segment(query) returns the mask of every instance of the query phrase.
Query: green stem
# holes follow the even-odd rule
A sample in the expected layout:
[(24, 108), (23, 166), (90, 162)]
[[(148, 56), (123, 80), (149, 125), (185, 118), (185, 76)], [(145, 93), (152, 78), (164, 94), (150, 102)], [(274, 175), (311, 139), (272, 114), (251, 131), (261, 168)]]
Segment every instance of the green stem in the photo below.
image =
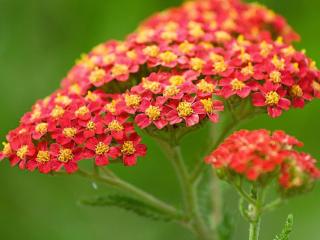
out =
[(185, 225), (185, 218), (177, 209), (170, 205), (158, 199), (152, 195), (118, 178), (107, 177), (103, 177), (99, 175), (95, 174), (92, 174), (82, 170), (79, 170), (77, 173), (81, 176), (95, 181), (100, 182), (129, 194), (133, 194), (141, 200), (149, 204), (170, 217), (184, 225)]
[(259, 238), (260, 228), (260, 224), (261, 222), (260, 217), (259, 219), (253, 222), (250, 222), (249, 235), (249, 240), (258, 240)]
[(185, 210), (189, 218), (189, 223), (191, 228), (194, 232), (197, 235), (198, 239), (205, 240), (211, 240), (215, 237), (210, 232), (201, 216), (199, 209), (197, 198), (197, 193), (196, 189), (194, 185), (190, 179), (190, 175), (183, 160), (180, 147), (173, 142), (173, 144), (165, 144), (163, 145), (165, 152), (172, 163), (176, 172), (181, 187)]

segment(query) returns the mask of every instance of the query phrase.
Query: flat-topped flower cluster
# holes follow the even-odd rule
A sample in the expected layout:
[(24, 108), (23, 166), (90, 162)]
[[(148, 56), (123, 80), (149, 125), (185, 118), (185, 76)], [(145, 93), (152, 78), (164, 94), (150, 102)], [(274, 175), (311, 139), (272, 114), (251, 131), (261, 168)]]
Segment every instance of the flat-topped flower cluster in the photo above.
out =
[(301, 147), (303, 144), (295, 138), (281, 131), (276, 131), (272, 133), (265, 129), (251, 131), (247, 130), (243, 130), (236, 132), (229, 137), (215, 150), (206, 158), (207, 163), (213, 165), (213, 167), (220, 170), (220, 175), (230, 181), (236, 175), (241, 176), (250, 181), (266, 181), (269, 179), (277, 178), (280, 186), (286, 190), (301, 189), (310, 189), (310, 185), (316, 180), (320, 178), (320, 171), (316, 165), (316, 160), (308, 154), (295, 150), (296, 147)]
[(127, 37), (125, 41), (111, 41), (101, 44), (80, 59), (62, 82), (61, 88), (50, 96), (37, 102), (29, 113), (22, 118), (19, 127), (9, 133), (0, 158), (10, 158), (11, 164), (30, 170), (38, 169), (42, 172), (60, 171), (63, 166), (69, 172), (77, 171), (77, 162), (84, 159), (95, 158), (97, 166), (106, 165), (111, 161), (121, 160), (124, 164), (130, 166), (135, 164), (138, 156), (145, 156), (146, 148), (135, 131), (134, 125), (143, 128), (153, 126), (159, 130), (171, 125), (178, 127), (190, 127), (208, 119), (216, 124), (219, 120), (219, 112), (224, 111), (224, 102), (230, 98), (251, 98), (253, 106), (265, 108), (271, 117), (276, 117), (291, 107), (303, 107), (305, 103), (320, 95), (320, 74), (314, 61), (308, 58), (303, 51), (296, 50), (291, 43), (299, 37), (281, 16), (258, 4), (246, 4), (236, 0), (204, 0), (186, 3), (181, 7), (168, 10), (155, 15), (142, 24), (137, 31)]

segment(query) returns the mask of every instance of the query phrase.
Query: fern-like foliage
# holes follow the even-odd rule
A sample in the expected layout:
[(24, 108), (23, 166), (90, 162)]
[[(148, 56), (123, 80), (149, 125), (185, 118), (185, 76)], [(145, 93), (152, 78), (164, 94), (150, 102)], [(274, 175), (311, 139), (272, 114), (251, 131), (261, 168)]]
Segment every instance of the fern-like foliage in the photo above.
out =
[(288, 217), (284, 227), (281, 233), (274, 238), (274, 240), (289, 240), (289, 237), (293, 229), (293, 215), (290, 214)]
[(100, 196), (93, 198), (80, 200), (80, 204), (82, 205), (94, 207), (117, 207), (134, 213), (140, 216), (159, 221), (164, 221), (168, 222), (173, 220), (172, 217), (168, 216), (164, 213), (157, 209), (143, 202), (133, 198), (121, 195), (109, 195), (107, 196)]

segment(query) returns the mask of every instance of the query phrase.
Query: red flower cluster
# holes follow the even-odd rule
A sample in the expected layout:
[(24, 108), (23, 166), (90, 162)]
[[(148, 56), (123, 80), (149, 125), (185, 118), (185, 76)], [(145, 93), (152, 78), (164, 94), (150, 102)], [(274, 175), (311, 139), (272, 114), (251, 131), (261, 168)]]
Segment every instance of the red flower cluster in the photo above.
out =
[(63, 167), (70, 173), (76, 171), (78, 167), (77, 162), (83, 159), (95, 159), (96, 165), (101, 166), (107, 165), (111, 159), (122, 159), (124, 164), (128, 166), (134, 165), (138, 156), (144, 156), (146, 152), (146, 147), (140, 143), (141, 140), (135, 132), (132, 124), (128, 120), (129, 115), (124, 113), (120, 115), (115, 116), (107, 109), (112, 102), (108, 95), (100, 91), (90, 92), (84, 97), (77, 95), (71, 95), (63, 91), (58, 91), (43, 100), (38, 101), (33, 107), (32, 111), (24, 115), (21, 120), (21, 125), (16, 129), (10, 132), (7, 137), (8, 143), (4, 143), (4, 149), (1, 154), (0, 158), (9, 157), (11, 165), (18, 165), (22, 169), (27, 169), (31, 171), (37, 168), (40, 172), (45, 173), (52, 171), (58, 171)]
[(206, 119), (216, 123), (219, 119), (218, 113), (224, 109), (223, 100), (233, 96), (239, 98), (252, 97), (254, 106), (265, 106), (272, 117), (278, 116), (292, 105), (296, 107), (303, 107), (304, 102), (320, 95), (320, 74), (313, 61), (306, 57), (304, 53), (294, 49), (290, 43), (299, 38), (282, 17), (261, 5), (243, 3), (238, 0), (203, 0), (185, 3), (182, 7), (171, 9), (155, 15), (142, 24), (137, 31), (127, 37), (124, 42), (112, 41), (101, 44), (82, 57), (71, 70), (63, 81), (60, 89), (49, 97), (36, 103), (30, 113), (25, 114), (19, 127), (8, 134), (0, 159), (8, 157), (12, 164), (31, 170), (37, 168), (42, 172), (58, 171), (63, 166), (70, 172), (76, 171), (78, 160), (95, 157), (97, 165), (107, 165), (110, 158), (122, 158), (125, 165), (134, 165), (137, 157), (145, 154), (145, 149), (133, 127), (133, 120), (140, 129), (153, 125), (160, 130), (168, 125), (193, 126)]
[(281, 131), (275, 131), (272, 135), (269, 131), (261, 129), (253, 131), (243, 130), (236, 132), (229, 137), (214, 151), (206, 158), (206, 162), (213, 165), (214, 168), (219, 169), (231, 175), (239, 175), (244, 177), (250, 181), (256, 181), (265, 177), (277, 174), (280, 185), (285, 189), (295, 189), (304, 187), (320, 177), (320, 170), (316, 166), (316, 161), (309, 155), (305, 153), (299, 153), (293, 148), (302, 146), (302, 143), (295, 138), (286, 134)]

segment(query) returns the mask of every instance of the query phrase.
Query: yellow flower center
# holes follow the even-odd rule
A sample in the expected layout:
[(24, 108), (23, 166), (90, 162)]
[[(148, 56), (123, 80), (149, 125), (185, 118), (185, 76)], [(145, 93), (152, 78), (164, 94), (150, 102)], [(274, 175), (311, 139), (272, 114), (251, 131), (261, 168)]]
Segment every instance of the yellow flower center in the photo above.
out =
[(47, 133), (48, 128), (48, 124), (46, 123), (40, 123), (38, 124), (37, 124), (35, 128), (36, 132), (41, 133), (39, 134), (43, 134)]
[(121, 151), (122, 153), (126, 155), (130, 155), (134, 154), (136, 150), (132, 141), (125, 141), (122, 146)]
[(294, 46), (291, 46), (284, 48), (281, 50), (283, 54), (287, 57), (294, 55), (296, 51), (295, 50), (293, 47)]
[(168, 64), (173, 62), (177, 60), (178, 56), (177, 58), (177, 55), (170, 51), (168, 51), (161, 53), (159, 56), (159, 57), (163, 62)]
[(86, 126), (88, 130), (90, 130), (91, 131), (96, 129), (96, 125), (93, 121), (89, 121)]
[(179, 49), (182, 53), (187, 54), (191, 52), (194, 47), (195, 46), (187, 41), (186, 41), (184, 42), (179, 45)]
[(243, 89), (246, 85), (245, 83), (237, 79), (233, 79), (230, 83), (233, 91), (239, 91)]
[(99, 99), (99, 95), (96, 94), (90, 91), (89, 90), (85, 98), (86, 100), (94, 102), (98, 100)]
[(192, 58), (190, 64), (193, 70), (196, 71), (201, 71), (203, 68), (205, 63), (204, 60), (203, 60), (199, 58)]
[(283, 58), (279, 58), (279, 57), (275, 55), (272, 60), (273, 61), (271, 61), (274, 66), (279, 70), (283, 70), (285, 67), (285, 60)]
[(66, 106), (70, 104), (72, 101), (69, 97), (61, 94), (58, 94), (55, 98), (55, 100), (54, 100), (56, 104), (61, 104)]
[(114, 114), (116, 111), (116, 107), (117, 101), (113, 100), (111, 102), (105, 105), (105, 109), (111, 113)]
[(162, 39), (167, 41), (170, 42), (171, 42), (177, 39), (177, 33), (173, 31), (164, 31), (161, 35), (161, 37)]
[(214, 111), (213, 104), (213, 103), (212, 99), (201, 99), (200, 101), (202, 104), (206, 112), (210, 114), (211, 113)]
[(79, 84), (75, 83), (76, 84), (72, 84), (69, 88), (69, 92), (74, 94), (79, 95), (81, 92), (81, 86), (80, 88)]
[(80, 107), (80, 108), (76, 110), (75, 115), (78, 116), (83, 116), (89, 113), (89, 109), (85, 106), (84, 106)]
[(9, 143), (4, 142), (2, 143), (3, 145), (3, 151), (2, 151), (4, 155), (8, 156), (9, 155), (13, 152), (12, 151), (11, 147)]
[(260, 52), (261, 56), (266, 57), (268, 56), (273, 48), (273, 46), (269, 44), (264, 41), (260, 44)]
[(103, 57), (103, 62), (105, 65), (109, 65), (113, 63), (115, 63), (113, 62), (117, 59), (116, 58), (115, 54), (108, 54)]
[(275, 83), (281, 83), (281, 79), (282, 81), (281, 77), (282, 77), (280, 72), (278, 71), (272, 71), (269, 76), (272, 82)]
[(212, 62), (224, 62), (224, 57), (218, 54), (211, 52), (213, 53), (210, 53), (209, 57)]
[(180, 90), (177, 86), (173, 85), (169, 85), (171, 86), (167, 86), (164, 91), (163, 94), (166, 97), (171, 97), (177, 95), (180, 91)]
[(40, 109), (36, 108), (37, 109), (34, 109), (31, 115), (31, 120), (33, 120), (37, 119), (41, 116), (41, 112)]
[(129, 59), (134, 60), (137, 58), (137, 52), (136, 54), (135, 50), (130, 50), (132, 51), (128, 51), (127, 54), (126, 54)]
[(131, 94), (126, 94), (125, 97), (125, 102), (127, 106), (132, 107), (137, 107), (139, 106), (141, 101), (141, 97), (138, 95), (133, 94), (129, 95)]
[(293, 63), (292, 65), (294, 72), (298, 73), (300, 71), (299, 64), (300, 63)]
[(312, 87), (315, 91), (320, 92), (320, 85), (317, 81), (313, 81), (312, 83)]
[(108, 125), (108, 129), (111, 131), (114, 131), (119, 132), (123, 130), (124, 129), (122, 125), (116, 120), (111, 121)]
[(18, 149), (16, 154), (20, 159), (24, 159), (29, 150), (27, 145), (24, 145), (22, 146)]
[(213, 93), (215, 89), (215, 88), (214, 84), (209, 83), (203, 79), (196, 85), (198, 90), (204, 93)]
[(111, 74), (114, 78), (115, 77), (127, 74), (129, 71), (128, 66), (123, 64), (115, 64), (111, 70)]
[(291, 91), (292, 95), (297, 97), (301, 97), (303, 96), (303, 92), (302, 88), (298, 85), (293, 85), (291, 89)]
[(159, 118), (161, 114), (160, 108), (156, 106), (149, 106), (146, 110), (145, 112), (147, 116), (148, 116), (150, 120), (154, 121), (158, 119), (159, 119)]
[(152, 46), (147, 46), (147, 47), (143, 49), (143, 53), (148, 56), (151, 57), (157, 57), (160, 51), (159, 47), (155, 45), (150, 45)]
[(170, 77), (169, 81), (171, 84), (172, 85), (178, 86), (182, 84), (186, 81), (184, 77), (179, 75), (174, 76)]
[(230, 34), (224, 31), (217, 31), (215, 34), (215, 35), (217, 42), (222, 43), (230, 41), (232, 37), (231, 36)]
[(188, 25), (189, 30), (189, 34), (195, 38), (199, 38), (203, 36), (205, 33), (202, 28), (200, 24), (195, 22), (190, 22)]
[(75, 128), (64, 128), (63, 130), (63, 134), (65, 137), (72, 138), (77, 134), (77, 129)]
[(241, 73), (246, 76), (252, 76), (254, 73), (254, 69), (251, 62), (250, 62), (247, 64), (249, 65), (241, 69)]
[(100, 142), (96, 145), (95, 152), (97, 155), (102, 155), (106, 153), (110, 150), (110, 147), (104, 143), (102, 142)]
[(55, 106), (53, 110), (52, 110), (50, 115), (54, 118), (57, 118), (55, 119), (62, 117), (64, 115), (65, 111), (62, 107), (57, 105), (58, 106)]
[(191, 115), (193, 113), (192, 104), (188, 102), (184, 101), (182, 102), (180, 102), (177, 108), (178, 113), (179, 117), (187, 117)]
[(216, 72), (220, 73), (224, 72), (227, 68), (227, 66), (224, 61), (219, 61), (214, 63), (214, 68)]
[(160, 86), (160, 84), (161, 83), (157, 82), (150, 81), (145, 78), (143, 78), (142, 81), (142, 85), (144, 89), (148, 90), (153, 91), (153, 92), (158, 90)]
[(59, 151), (58, 160), (59, 161), (65, 163), (66, 163), (73, 159), (74, 157), (73, 153), (71, 149), (65, 148), (67, 149), (62, 149)]
[(44, 163), (49, 161), (50, 159), (50, 153), (47, 151), (39, 151), (37, 154), (36, 161), (40, 163)]
[(89, 81), (92, 83), (98, 83), (103, 82), (104, 78), (105, 78), (106, 74), (105, 70), (97, 68), (95, 69), (91, 72), (91, 73), (89, 77)]
[(265, 99), (265, 103), (268, 105), (277, 105), (280, 99), (280, 97), (278, 93), (274, 91), (271, 91), (269, 92), (265, 95), (266, 101)]

